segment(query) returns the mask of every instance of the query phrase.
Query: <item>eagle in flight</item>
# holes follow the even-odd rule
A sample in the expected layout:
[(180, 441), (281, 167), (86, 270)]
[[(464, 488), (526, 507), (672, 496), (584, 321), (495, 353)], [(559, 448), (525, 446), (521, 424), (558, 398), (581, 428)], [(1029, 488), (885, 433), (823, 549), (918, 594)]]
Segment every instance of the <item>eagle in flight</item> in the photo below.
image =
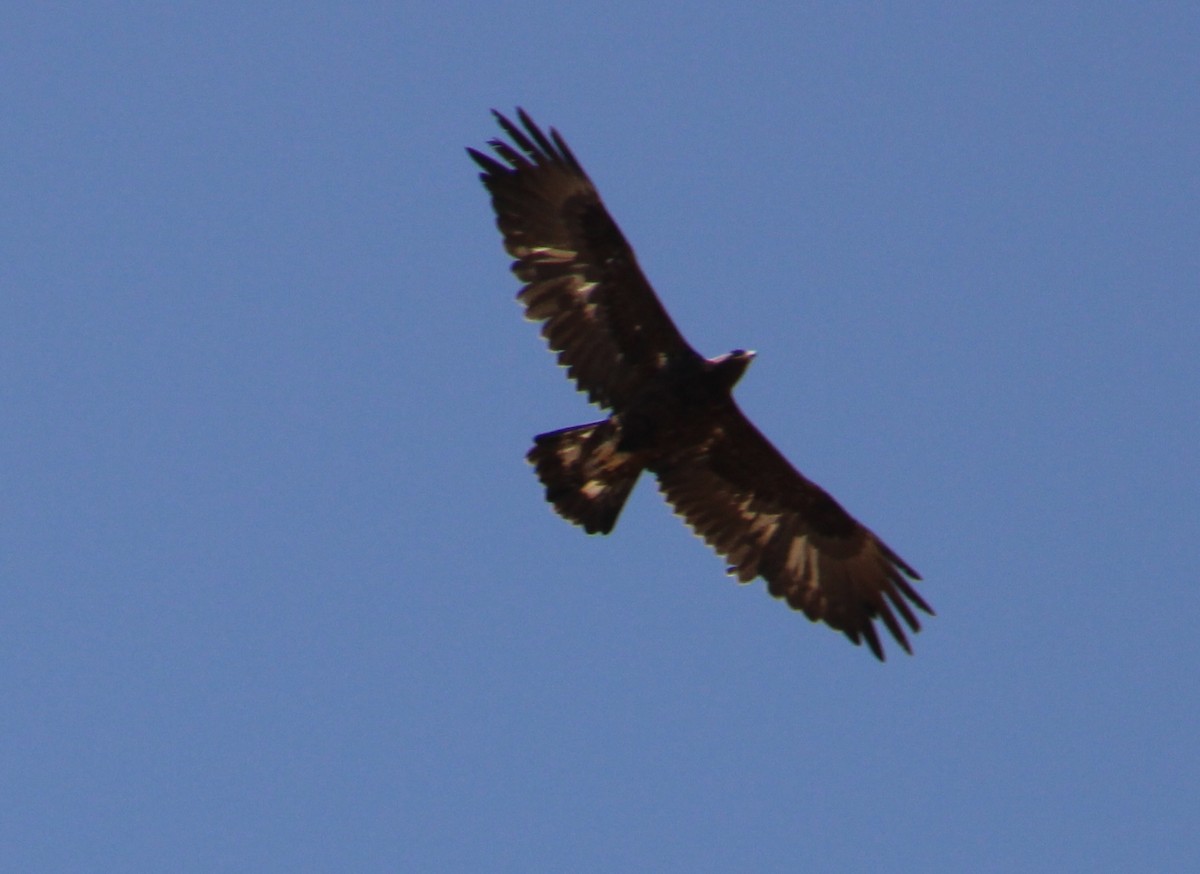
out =
[(885, 658), (874, 621), (879, 619), (902, 648), (911, 653), (904, 626), (915, 632), (921, 627), (912, 607), (934, 613), (909, 582), (921, 579), (917, 572), (822, 489), (801, 475), (740, 410), (731, 393), (755, 354), (741, 349), (708, 360), (696, 352), (679, 332), (640, 269), (632, 249), (567, 144), (554, 128), (547, 135), (519, 108), (519, 126), (498, 112), (493, 113), (508, 138), (488, 142), (496, 157), (468, 148), (491, 199), (515, 275), (525, 285), (516, 297), (580, 390), (611, 415), (600, 421), (541, 434), (527, 455), (557, 513), (591, 533), (609, 533), (643, 469), (655, 475), (666, 499), (693, 530), (729, 562), (728, 572), (744, 583), (762, 576), (772, 595), (846, 635), (856, 645), (865, 640), (877, 659)]

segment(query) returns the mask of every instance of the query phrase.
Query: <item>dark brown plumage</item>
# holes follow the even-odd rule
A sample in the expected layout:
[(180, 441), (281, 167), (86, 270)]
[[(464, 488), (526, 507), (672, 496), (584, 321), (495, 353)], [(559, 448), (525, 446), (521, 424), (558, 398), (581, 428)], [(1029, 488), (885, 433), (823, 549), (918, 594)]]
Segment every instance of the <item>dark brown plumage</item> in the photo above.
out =
[(489, 143), (497, 158), (467, 149), (481, 169), (516, 276), (526, 285), (517, 296), (579, 388), (611, 414), (606, 420), (538, 435), (528, 456), (558, 513), (592, 533), (609, 533), (642, 470), (650, 470), (674, 510), (730, 564), (729, 571), (746, 583), (761, 575), (771, 592), (815, 621), (821, 620), (885, 658), (874, 622), (878, 618), (905, 651), (911, 651), (902, 623), (915, 632), (920, 626), (912, 608), (933, 612), (909, 582), (920, 576), (822, 489), (802, 476), (739, 410), (731, 391), (754, 355), (742, 350), (705, 360), (682, 337), (639, 268), (633, 252), (574, 155), (556, 131), (545, 134), (519, 109), (520, 126), (494, 113), (509, 142), (496, 138)]

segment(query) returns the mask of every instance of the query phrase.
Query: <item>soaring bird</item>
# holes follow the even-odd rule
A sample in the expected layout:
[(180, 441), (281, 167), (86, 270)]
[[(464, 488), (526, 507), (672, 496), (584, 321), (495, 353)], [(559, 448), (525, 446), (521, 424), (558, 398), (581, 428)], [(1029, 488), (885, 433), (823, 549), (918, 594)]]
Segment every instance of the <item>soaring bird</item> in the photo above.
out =
[(470, 157), (479, 165), (515, 275), (524, 285), (516, 297), (580, 390), (609, 414), (603, 420), (537, 435), (528, 456), (556, 512), (590, 533), (610, 533), (642, 470), (653, 473), (664, 496), (686, 523), (728, 562), (728, 572), (745, 584), (762, 576), (772, 596), (843, 633), (858, 646), (864, 639), (878, 660), (885, 657), (874, 622), (879, 619), (904, 650), (912, 653), (903, 625), (915, 632), (921, 627), (912, 607), (934, 613), (912, 586), (919, 574), (825, 491), (799, 473), (741, 411), (731, 394), (755, 353), (740, 349), (706, 360), (682, 337), (639, 267), (633, 251), (573, 153), (555, 129), (544, 132), (519, 108), (519, 126), (499, 112), (492, 112), (507, 138), (488, 142), (494, 156), (469, 148)]

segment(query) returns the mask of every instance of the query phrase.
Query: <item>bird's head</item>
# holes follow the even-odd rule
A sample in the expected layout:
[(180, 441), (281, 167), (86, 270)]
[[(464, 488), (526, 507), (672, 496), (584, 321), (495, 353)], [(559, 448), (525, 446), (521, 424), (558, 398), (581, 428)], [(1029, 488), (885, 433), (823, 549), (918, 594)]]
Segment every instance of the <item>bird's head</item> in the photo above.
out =
[(754, 351), (736, 349), (726, 354), (709, 360), (714, 373), (718, 375), (719, 380), (727, 389), (731, 389), (740, 379), (756, 354)]

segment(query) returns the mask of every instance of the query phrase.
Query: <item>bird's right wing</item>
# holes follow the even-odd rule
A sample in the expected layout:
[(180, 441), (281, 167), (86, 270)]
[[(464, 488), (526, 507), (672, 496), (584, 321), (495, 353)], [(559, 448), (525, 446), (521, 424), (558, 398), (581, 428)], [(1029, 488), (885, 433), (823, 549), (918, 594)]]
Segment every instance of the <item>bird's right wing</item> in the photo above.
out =
[(469, 155), (484, 169), (480, 177), (489, 191), (506, 248), (515, 259), (513, 271), (525, 286), (518, 296), (529, 319), (543, 323), (542, 333), (580, 389), (593, 401), (607, 407), (619, 406), (658, 370), (682, 358), (700, 359), (677, 329), (638, 266), (634, 252), (607, 211), (594, 186), (558, 133), (552, 129), (547, 137), (523, 111), (517, 111), (523, 130), (498, 112), (495, 116), (512, 143), (495, 138), (489, 144), (500, 160), (468, 148)]

